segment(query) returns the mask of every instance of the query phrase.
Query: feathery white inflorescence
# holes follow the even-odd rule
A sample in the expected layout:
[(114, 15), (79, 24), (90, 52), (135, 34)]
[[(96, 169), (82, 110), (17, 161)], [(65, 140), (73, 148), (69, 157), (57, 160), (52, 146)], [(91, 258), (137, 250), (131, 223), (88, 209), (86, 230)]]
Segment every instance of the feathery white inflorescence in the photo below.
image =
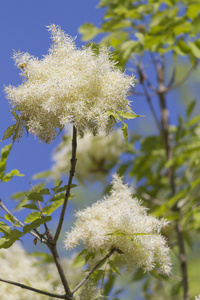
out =
[[(8, 249), (0, 249), (0, 277), (4, 279), (10, 280), (52, 293), (57, 293), (56, 288), (60, 283), (60, 278), (54, 263), (47, 263), (39, 264), (39, 260), (37, 258), (30, 255), (24, 250), (20, 243), (15, 243)], [(50, 299), (49, 297), (15, 286), (6, 283), (0, 282), (0, 300), (45, 300)], [(74, 268), (73, 263), (75, 256), (70, 259), (63, 259), (62, 262), (63, 269), (66, 271), (69, 278), (69, 282), (70, 286), (75, 286), (81, 281), (83, 276), (80, 268)]]
[(102, 251), (107, 252), (113, 248), (118, 249), (118, 254), (119, 258), (123, 259), (128, 271), (132, 271), (136, 267), (141, 267), (146, 271), (151, 271), (157, 264), (165, 274), (169, 274), (171, 269), (171, 263), (169, 253), (170, 252), (165, 239), (160, 233), (161, 229), (169, 223), (164, 219), (160, 220), (153, 216), (147, 214), (147, 210), (136, 198), (132, 198), (132, 189), (123, 183), (121, 178), (114, 174), (113, 181), (113, 186), (111, 191), (111, 195), (106, 197), (102, 200), (83, 210), (76, 213), (77, 219), (74, 228), (68, 233), (64, 244), (66, 249), (72, 249), (82, 242), (88, 250), (96, 253)]
[(25, 124), (30, 132), (36, 136), (42, 141), (49, 142), (56, 136), (58, 131), (62, 130), (69, 123), (76, 126), (79, 132), (82, 136), (86, 130), (90, 130), (95, 136), (101, 129), (109, 134), (114, 125), (114, 121), (106, 111), (110, 111), (114, 112), (119, 111), (127, 112), (130, 104), (126, 97), (129, 90), (135, 81), (133, 77), (127, 76), (116, 68), (114, 62), (110, 59), (110, 55), (108, 50), (105, 46), (101, 46), (98, 55), (95, 54), (91, 47), (79, 49), (77, 49), (72, 38), (63, 32), (59, 26), (53, 25), (47, 27), (51, 34), (53, 44), (47, 55), (40, 60), (26, 53), (14, 53), (15, 64), (22, 70), (21, 74), (24, 78), (23, 83), (17, 87), (7, 86), (5, 90), (12, 106), (15, 110), (21, 112), (22, 120)]
[[(95, 180), (99, 180), (104, 181), (109, 170), (113, 166), (119, 161), (119, 157), (122, 152), (126, 150), (126, 147), (122, 131), (120, 130), (115, 130), (108, 135), (110, 136), (105, 136), (104, 132), (99, 132), (98, 136), (94, 137), (89, 133), (86, 133), (82, 139), (78, 139), (76, 172), (75, 176), (81, 183), (87, 181), (94, 182)], [(70, 168), (71, 150), (71, 137), (65, 136), (64, 141), (59, 144), (53, 155), (54, 164), (52, 170), (52, 177), (57, 179), (61, 177), (62, 175), (67, 173)]]

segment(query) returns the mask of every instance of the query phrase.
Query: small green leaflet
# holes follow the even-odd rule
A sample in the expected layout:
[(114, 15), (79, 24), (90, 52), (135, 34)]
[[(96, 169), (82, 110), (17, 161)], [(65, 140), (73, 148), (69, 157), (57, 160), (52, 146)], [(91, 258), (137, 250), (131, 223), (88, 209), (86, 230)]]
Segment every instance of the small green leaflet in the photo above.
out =
[(45, 216), (47, 217), (43, 217), (39, 219), (34, 220), (32, 223), (27, 225), (23, 227), (23, 234), (27, 234), (26, 233), (31, 231), (31, 230), (35, 229), (40, 226), (40, 225), (50, 221), (51, 219), (51, 217), (49, 216)]

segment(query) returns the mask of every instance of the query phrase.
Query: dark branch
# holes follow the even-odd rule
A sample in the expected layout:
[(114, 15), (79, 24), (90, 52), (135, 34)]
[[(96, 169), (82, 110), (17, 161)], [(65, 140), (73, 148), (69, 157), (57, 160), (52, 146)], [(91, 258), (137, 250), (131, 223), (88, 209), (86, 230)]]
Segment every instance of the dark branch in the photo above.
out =
[(31, 287), (23, 284), (20, 284), (20, 283), (8, 280), (5, 280), (0, 278), (0, 281), (5, 283), (20, 287), (20, 288), (32, 291), (36, 293), (42, 294), (48, 296), (55, 298), (62, 299), (72, 300), (74, 298), (70, 297), (70, 298), (65, 295), (60, 295), (47, 292), (34, 288)]
[(73, 127), (73, 131), (72, 146), (72, 151), (71, 166), (69, 178), (68, 182), (67, 189), (65, 196), (65, 198), (58, 224), (57, 228), (53, 241), (54, 244), (56, 244), (57, 240), (58, 240), (64, 219), (64, 217), (67, 205), (69, 199), (71, 186), (72, 182), (75, 172), (75, 168), (77, 159), (76, 158), (77, 140), (77, 130), (74, 125)]

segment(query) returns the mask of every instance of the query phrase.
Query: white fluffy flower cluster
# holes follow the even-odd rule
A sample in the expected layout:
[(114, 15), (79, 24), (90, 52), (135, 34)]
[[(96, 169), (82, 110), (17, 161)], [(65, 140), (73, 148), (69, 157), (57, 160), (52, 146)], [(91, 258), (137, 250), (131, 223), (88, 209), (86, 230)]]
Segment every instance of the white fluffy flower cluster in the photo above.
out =
[(171, 269), (171, 265), (168, 247), (165, 238), (160, 234), (161, 228), (169, 223), (165, 219), (159, 220), (155, 217), (147, 214), (147, 210), (140, 203), (136, 198), (132, 198), (132, 189), (125, 185), (117, 175), (114, 175), (111, 195), (87, 208), (76, 213), (77, 219), (74, 228), (68, 233), (64, 243), (66, 249), (71, 249), (77, 246), (80, 241), (85, 244), (86, 249), (93, 252), (106, 252), (114, 248), (118, 249), (117, 254), (124, 261), (128, 271), (132, 271), (136, 267), (141, 267), (146, 271), (150, 271), (158, 265), (165, 274), (169, 274)]
[[(53, 293), (56, 293), (56, 288), (60, 283), (60, 279), (54, 263), (45, 263), (40, 265), (38, 261), (35, 257), (28, 255), (19, 243), (15, 243), (11, 248), (7, 249), (0, 249), (0, 278), (17, 282), (28, 285), (32, 287)], [(45, 300), (50, 299), (49, 297), (23, 289), (19, 287), (11, 285), (6, 283), (0, 282), (0, 300)], [(74, 286), (82, 279), (82, 275), (79, 268), (74, 268), (72, 273), (72, 264), (73, 258), (69, 260), (65, 258), (62, 262), (64, 270), (67, 270), (67, 274), (69, 278), (69, 284)]]
[(110, 59), (108, 49), (102, 46), (97, 56), (91, 48), (76, 49), (73, 39), (64, 33), (59, 26), (53, 25), (48, 27), (53, 41), (53, 44), (47, 55), (40, 60), (26, 53), (14, 53), (15, 64), (22, 70), (21, 74), (25, 79), (23, 83), (17, 87), (9, 86), (5, 88), (7, 96), (13, 108), (21, 113), (22, 122), (26, 124), (28, 130), (42, 141), (47, 142), (51, 141), (64, 126), (70, 123), (76, 126), (82, 136), (86, 130), (90, 130), (95, 136), (100, 129), (109, 134), (115, 122), (106, 111), (110, 111), (114, 112), (119, 111), (128, 112), (129, 101), (126, 98), (128, 90), (134, 85), (134, 78), (127, 76), (114, 67), (115, 63)]
[(200, 300), (200, 294), (197, 296), (196, 295), (194, 300)]
[[(56, 271), (51, 264), (43, 265), (44, 266), (37, 265), (37, 259), (28, 255), (21, 246), (20, 244), (16, 243), (9, 249), (0, 249), (0, 278), (6, 279), (21, 283), (46, 291), (54, 293), (55, 286), (59, 284), (59, 279)], [(44, 300), (48, 298), (43, 295), (39, 294), (5, 283), (0, 282), (0, 300), (28, 300)]]
[[(103, 132), (100, 132), (98, 136), (94, 137), (89, 133), (86, 133), (83, 138), (78, 140), (77, 157), (77, 166), (75, 175), (79, 182), (89, 181), (92, 182), (96, 180), (105, 180), (105, 176), (108, 172), (118, 161), (121, 153), (126, 150), (124, 139), (121, 130), (117, 130), (112, 132), (109, 136), (105, 136)], [(53, 159), (55, 162), (52, 169), (52, 176), (55, 178), (60, 178), (63, 174), (67, 174), (69, 170), (70, 166), (71, 152), (71, 138), (66, 135), (63, 142), (58, 146), (53, 155)]]

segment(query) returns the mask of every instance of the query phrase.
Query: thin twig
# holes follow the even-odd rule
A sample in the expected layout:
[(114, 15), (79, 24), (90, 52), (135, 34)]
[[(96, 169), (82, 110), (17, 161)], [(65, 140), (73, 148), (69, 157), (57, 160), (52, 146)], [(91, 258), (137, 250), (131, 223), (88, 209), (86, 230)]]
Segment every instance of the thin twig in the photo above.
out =
[(68, 181), (67, 190), (65, 196), (64, 202), (60, 216), (59, 221), (55, 235), (53, 241), (53, 242), (55, 245), (59, 237), (63, 222), (66, 209), (70, 194), (70, 191), (72, 182), (75, 172), (76, 161), (77, 161), (76, 157), (77, 139), (77, 130), (75, 126), (73, 126), (73, 131), (72, 146), (72, 150), (71, 167)]
[[(7, 212), (7, 213), (13, 217), (13, 219), (23, 227), (26, 225), (20, 221), (16, 216), (12, 214), (4, 204), (2, 200), (0, 198), (0, 208), (1, 206), (3, 210)], [(38, 239), (43, 243), (47, 243), (45, 242), (44, 242), (43, 238), (39, 235), (32, 231), (28, 232)]]
[(36, 293), (42, 294), (47, 296), (56, 298), (61, 299), (65, 299), (70, 300), (74, 299), (71, 297), (67, 297), (67, 295), (60, 295), (47, 292), (31, 287), (20, 283), (8, 280), (2, 279), (0, 277), (0, 282), (2, 282), (16, 286), (20, 287), (20, 288), (32, 291)]
[(108, 254), (101, 260), (98, 263), (88, 274), (74, 289), (72, 292), (73, 295), (87, 280), (98, 267), (102, 265), (114, 252), (118, 250), (117, 248), (112, 248)]

